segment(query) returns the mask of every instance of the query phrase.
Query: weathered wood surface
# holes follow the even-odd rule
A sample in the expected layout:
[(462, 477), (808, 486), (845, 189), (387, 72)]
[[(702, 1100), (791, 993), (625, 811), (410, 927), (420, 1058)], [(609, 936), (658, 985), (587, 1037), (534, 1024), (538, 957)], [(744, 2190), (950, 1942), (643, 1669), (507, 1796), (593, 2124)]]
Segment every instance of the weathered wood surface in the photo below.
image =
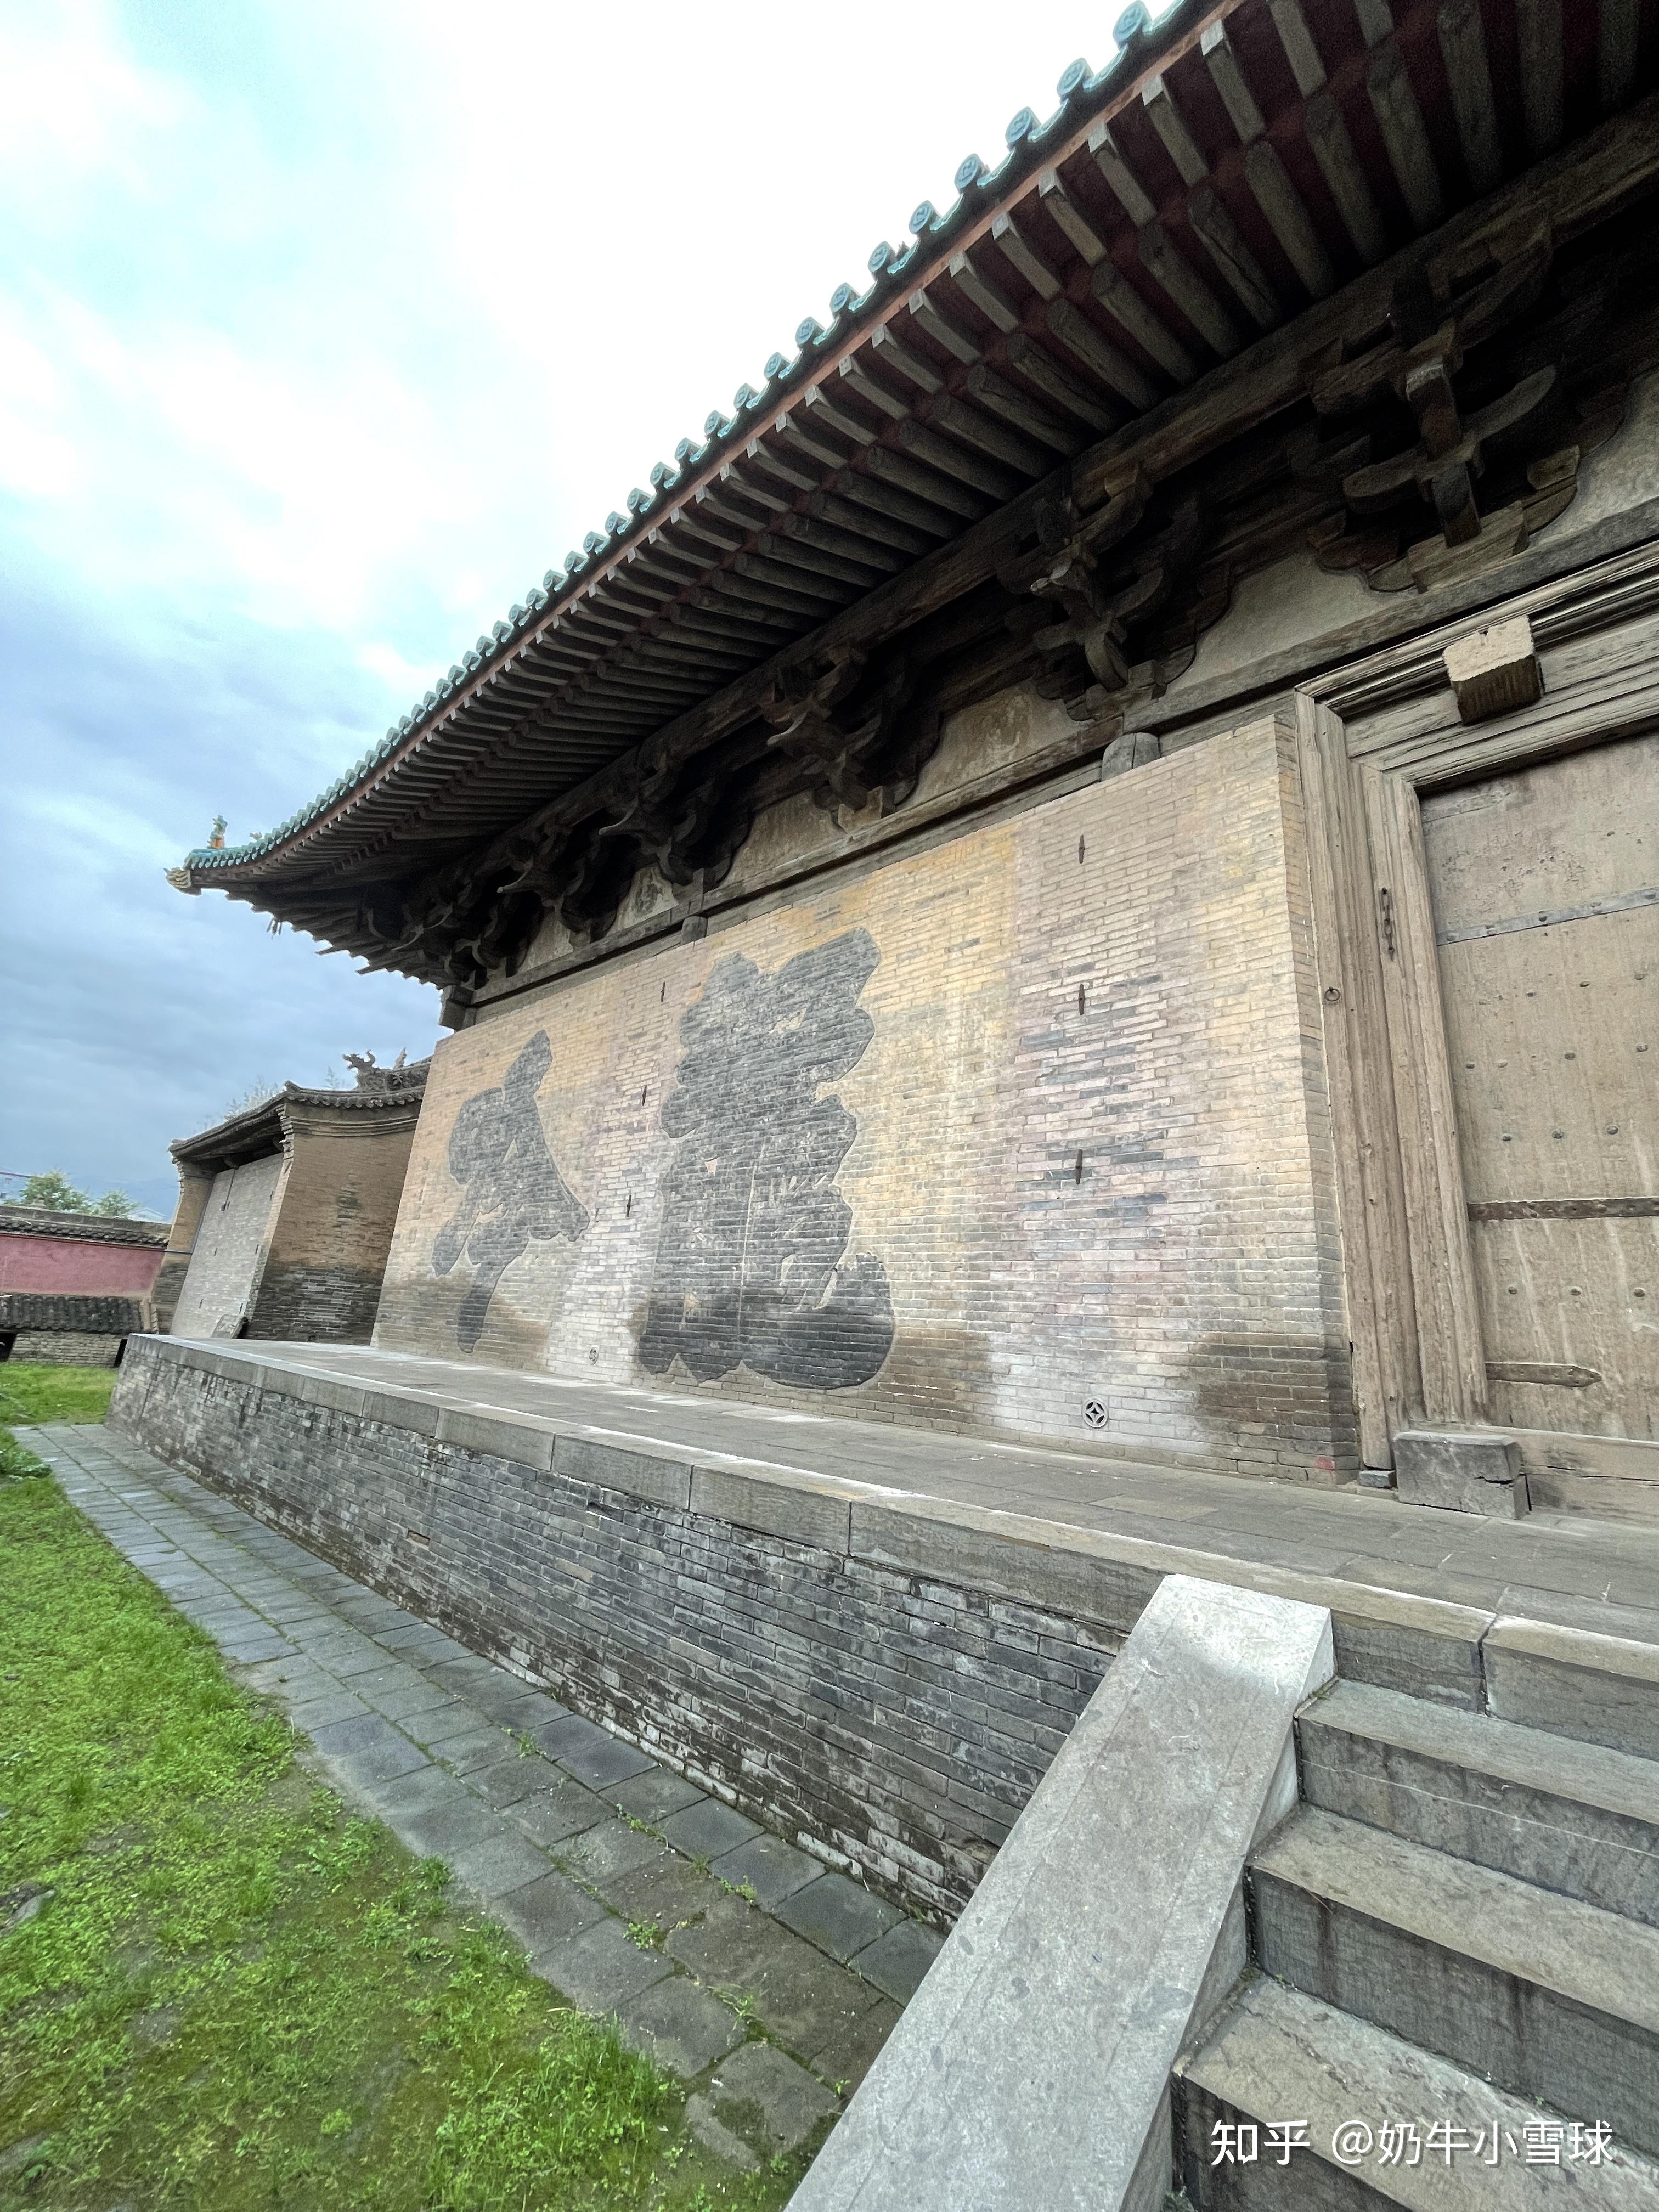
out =
[[(1659, 739), (1647, 735), (1571, 753), (1425, 799), (1422, 809), (1450, 1068), (1482, 1312), (1494, 1417), (1522, 1426), (1659, 1438), (1659, 901), (1631, 896), (1659, 888)], [(1563, 1384), (1500, 1370), (1571, 1369), (1593, 1379)], [(1547, 919), (1576, 908), (1578, 919)]]

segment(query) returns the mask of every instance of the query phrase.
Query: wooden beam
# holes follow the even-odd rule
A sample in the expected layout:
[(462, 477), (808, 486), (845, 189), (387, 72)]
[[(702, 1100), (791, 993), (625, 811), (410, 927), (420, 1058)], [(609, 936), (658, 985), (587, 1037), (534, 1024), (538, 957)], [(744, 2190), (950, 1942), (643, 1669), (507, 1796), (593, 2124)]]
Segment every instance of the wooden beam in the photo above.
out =
[(812, 544), (771, 532), (757, 540), (756, 552), (797, 570), (800, 570), (860, 589), (867, 589), (879, 571), (872, 563), (825, 552)]
[(981, 359), (981, 350), (970, 334), (951, 321), (924, 289), (913, 295), (907, 304), (907, 312), (936, 343), (959, 362), (969, 365)]
[[(1190, 383), (1197, 374), (1196, 364), (1187, 349), (1175, 337), (1113, 263), (1104, 262), (1092, 273), (1090, 289), (1102, 307), (1177, 384)], [(1151, 399), (1138, 399), (1127, 390), (1122, 395), (1140, 407), (1152, 404)], [(1139, 389), (1149, 391), (1152, 389), (1141, 377)]]
[(1051, 170), (1038, 178), (1038, 205), (1051, 219), (1091, 269), (1107, 258), (1109, 249), (1085, 213), (1066, 192), (1055, 171)]
[(1598, 96), (1603, 113), (1610, 113), (1625, 106), (1634, 87), (1641, 12), (1640, 0), (1599, 0), (1597, 61)]
[(923, 423), (912, 420), (895, 426), (894, 435), (899, 448), (943, 476), (953, 477), (975, 490), (998, 501), (1008, 499), (1019, 487), (1018, 477), (995, 463), (969, 452)]
[(991, 241), (1009, 263), (1045, 301), (1057, 300), (1063, 289), (1060, 278), (1017, 229), (1012, 216), (1000, 214), (992, 225)]
[(838, 405), (821, 386), (810, 386), (798, 404), (797, 412), (803, 416), (810, 429), (816, 434), (826, 428), (857, 449), (871, 443), (878, 434), (875, 427)]
[(944, 376), (921, 359), (896, 336), (890, 323), (876, 326), (870, 338), (872, 358), (884, 366), (890, 366), (920, 390), (929, 396), (943, 389)]
[(905, 565), (905, 555), (864, 532), (843, 528), (827, 520), (796, 512), (782, 519), (777, 526), (777, 535), (882, 574), (890, 574)]
[(1305, 100), (1322, 88), (1327, 82), (1326, 71), (1298, 0), (1268, 0), (1269, 10), (1301, 97)]
[(933, 550), (938, 538), (894, 519), (872, 506), (861, 505), (832, 490), (811, 494), (807, 501), (807, 514), (914, 557)]
[(868, 447), (861, 463), (865, 471), (953, 514), (978, 520), (985, 515), (988, 503), (984, 497), (950, 476), (943, 476), (905, 453), (880, 444)]
[(1022, 331), (1010, 336), (1005, 349), (1006, 362), (1039, 391), (1068, 413), (1102, 434), (1121, 427), (1121, 413), (1104, 403), (1098, 392), (1060, 363), (1039, 342)]
[(1562, 0), (1516, 0), (1523, 110), (1528, 152), (1536, 158), (1552, 151), (1559, 143), (1564, 128), (1563, 82), (1564, 63)]
[(1336, 272), (1306, 206), (1273, 143), (1265, 138), (1248, 148), (1244, 158), (1245, 174), (1257, 204), (1291, 265), (1310, 296), (1325, 297), (1335, 289)]
[(903, 420), (910, 411), (908, 402), (868, 375), (858, 363), (849, 359), (842, 362), (838, 374), (839, 380), (848, 391), (891, 420)]
[(1433, 238), (1417, 241), (1257, 344), (1248, 364), (1214, 368), (1194, 390), (1164, 399), (1145, 422), (1132, 422), (1073, 464), (1073, 492), (1080, 507), (1089, 512), (1142, 471), (1155, 481), (1191, 465), (1232, 439), (1243, 436), (1307, 393), (1307, 362), (1351, 329), (1382, 325), (1401, 276), (1453, 257), (1470, 241), (1515, 226), (1547, 221), (1559, 245), (1610, 217), (1659, 186), (1659, 94), (1656, 94), (1487, 202), (1460, 212)]
[(1153, 220), (1158, 210), (1118, 148), (1108, 125), (1103, 121), (1091, 131), (1086, 143), (1100, 173), (1137, 229)]
[(1304, 133), (1357, 252), (1369, 267), (1381, 261), (1388, 251), (1387, 235), (1379, 210), (1334, 94), (1327, 88), (1316, 92), (1306, 102), (1303, 117)]
[(1389, 39), (1377, 48), (1367, 75), (1367, 90), (1394, 172), (1414, 226), (1420, 233), (1434, 228), (1444, 218), (1444, 198), (1418, 98), (1398, 46)]
[(1149, 78), (1142, 88), (1141, 105), (1184, 184), (1190, 188), (1208, 176), (1208, 166), (1161, 74)]
[(784, 492), (758, 480), (756, 471), (761, 459), (757, 441), (747, 454), (748, 469), (741, 471), (736, 463), (728, 463), (720, 471), (720, 481), (742, 498), (769, 513), (779, 513), (789, 510), (793, 501)]
[(1240, 332), (1212, 290), (1180, 252), (1160, 222), (1153, 222), (1138, 233), (1137, 249), (1143, 265), (1178, 309), (1217, 354), (1226, 357), (1237, 353), (1243, 343)]
[(985, 276), (965, 252), (953, 256), (947, 272), (963, 295), (1000, 331), (1010, 334), (1020, 328), (1021, 316), (1002, 292)]
[(851, 501), (929, 534), (935, 540), (955, 533), (960, 521), (956, 509), (947, 511), (910, 489), (900, 488), (895, 482), (879, 479), (859, 469), (848, 469), (835, 480), (836, 489)]
[(1237, 297), (1261, 329), (1273, 328), (1282, 319), (1281, 309), (1265, 272), (1242, 238), (1231, 214), (1212, 186), (1201, 184), (1188, 195), (1188, 213), (1192, 228)]
[(1228, 36), (1225, 22), (1217, 21), (1201, 34), (1200, 50), (1210, 76), (1242, 144), (1249, 145), (1265, 135), (1266, 123)]
[(1245, 174), (1256, 203), (1304, 288), (1315, 297), (1323, 297), (1335, 287), (1334, 270), (1305, 206), (1276, 149), (1267, 137), (1265, 121), (1223, 22), (1215, 22), (1203, 33), (1200, 50), (1245, 152)]
[(1054, 336), (1099, 382), (1127, 401), (1138, 413), (1156, 404), (1159, 395), (1151, 381), (1120, 349), (1108, 340), (1068, 299), (1054, 301), (1047, 310), (1046, 321)]
[(1073, 427), (1062, 422), (1047, 408), (1012, 385), (995, 369), (982, 364), (969, 371), (965, 389), (988, 411), (1025, 432), (1055, 453), (1068, 456), (1078, 450), (1082, 441)]
[(1362, 37), (1368, 51), (1373, 50), (1390, 35), (1394, 28), (1392, 12), (1387, 0), (1354, 0), (1355, 12), (1358, 17)]
[(1479, 0), (1445, 0), (1437, 18), (1437, 34), (1446, 70), (1464, 162), (1476, 193), (1485, 195), (1501, 182), (1504, 162), (1486, 41)]
[(1029, 477), (1045, 475), (1053, 465), (1052, 455), (1004, 422), (984, 413), (953, 395), (942, 392), (933, 403), (929, 420), (957, 441)]

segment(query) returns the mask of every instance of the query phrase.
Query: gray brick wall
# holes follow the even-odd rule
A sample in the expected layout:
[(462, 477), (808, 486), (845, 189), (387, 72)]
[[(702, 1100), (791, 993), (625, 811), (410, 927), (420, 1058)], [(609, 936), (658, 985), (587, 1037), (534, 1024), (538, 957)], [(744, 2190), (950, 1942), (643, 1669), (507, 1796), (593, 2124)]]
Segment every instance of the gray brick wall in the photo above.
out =
[[(644, 1499), (594, 1480), (541, 1470), (185, 1364), (141, 1340), (130, 1353), (112, 1419), (151, 1449), (485, 1655), (543, 1678), (573, 1708), (631, 1738), (833, 1863), (858, 1868), (872, 1887), (945, 1918), (958, 1911), (1103, 1674), (1119, 1637), (1058, 1611)], [(598, 1468), (628, 1456), (600, 1453), (584, 1462)]]

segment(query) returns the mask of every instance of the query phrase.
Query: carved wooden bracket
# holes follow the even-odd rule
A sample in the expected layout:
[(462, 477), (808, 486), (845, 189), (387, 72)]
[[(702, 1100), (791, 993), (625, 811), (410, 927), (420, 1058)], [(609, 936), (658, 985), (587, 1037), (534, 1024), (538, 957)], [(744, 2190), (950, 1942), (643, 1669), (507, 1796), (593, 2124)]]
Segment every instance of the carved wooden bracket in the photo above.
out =
[[(1551, 271), (1555, 246), (1547, 221), (1536, 217), (1474, 240), (1395, 284), (1386, 330), (1348, 332), (1306, 363), (1310, 398), (1320, 416), (1346, 418), (1398, 401), (1410, 410), (1418, 437), (1401, 450), (1348, 469), (1339, 478), (1345, 514), (1316, 527), (1309, 537), (1321, 566), (1335, 572), (1357, 571), (1376, 590), (1419, 588), (1478, 571), (1523, 549), (1530, 536), (1571, 502), (1581, 455), (1617, 426), (1623, 404), (1600, 394), (1589, 418), (1569, 403), (1554, 366), (1541, 366), (1494, 390), (1490, 354), (1472, 403), (1468, 362), (1481, 346), (1517, 323), (1537, 302)], [(1411, 520), (1425, 503), (1433, 508), (1437, 534), (1416, 539)]]
[(814, 803), (827, 811), (841, 805), (860, 811), (879, 793), (889, 805), (902, 803), (938, 742), (938, 710), (915, 703), (915, 674), (902, 659), (873, 676), (861, 654), (850, 652), (819, 657), (787, 672), (760, 705), (761, 720), (771, 728), (769, 746), (801, 766)]

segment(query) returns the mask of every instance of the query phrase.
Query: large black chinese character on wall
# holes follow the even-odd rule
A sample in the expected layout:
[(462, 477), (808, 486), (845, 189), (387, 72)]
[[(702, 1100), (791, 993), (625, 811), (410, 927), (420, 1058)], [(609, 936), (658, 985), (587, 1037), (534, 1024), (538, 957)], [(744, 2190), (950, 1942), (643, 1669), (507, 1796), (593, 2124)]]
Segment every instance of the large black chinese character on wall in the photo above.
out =
[(578, 1239), (586, 1231), (589, 1215), (567, 1187), (547, 1146), (536, 1097), (552, 1059), (547, 1034), (538, 1030), (514, 1060), (499, 1088), (487, 1089), (467, 1099), (456, 1116), (448, 1146), (450, 1173), (465, 1188), (460, 1206), (434, 1242), (433, 1268), (446, 1276), (464, 1255), (476, 1273), (457, 1316), (456, 1334), (462, 1349), (471, 1352), (483, 1333), (489, 1304), (505, 1271), (527, 1250), (532, 1240)]
[(893, 1343), (894, 1321), (887, 1277), (876, 1256), (845, 1257), (852, 1214), (834, 1182), (858, 1128), (839, 1098), (818, 1091), (858, 1063), (874, 1031), (870, 1016), (856, 1003), (880, 957), (872, 937), (862, 929), (847, 933), (767, 974), (742, 955), (722, 960), (683, 1019), (678, 1082), (663, 1110), (663, 1128), (678, 1145), (664, 1183), (662, 1228), (638, 1354), (648, 1372), (665, 1373), (677, 1355), (697, 1380), (711, 1380), (742, 1365), (782, 1383), (821, 1389), (853, 1388), (876, 1375)]

